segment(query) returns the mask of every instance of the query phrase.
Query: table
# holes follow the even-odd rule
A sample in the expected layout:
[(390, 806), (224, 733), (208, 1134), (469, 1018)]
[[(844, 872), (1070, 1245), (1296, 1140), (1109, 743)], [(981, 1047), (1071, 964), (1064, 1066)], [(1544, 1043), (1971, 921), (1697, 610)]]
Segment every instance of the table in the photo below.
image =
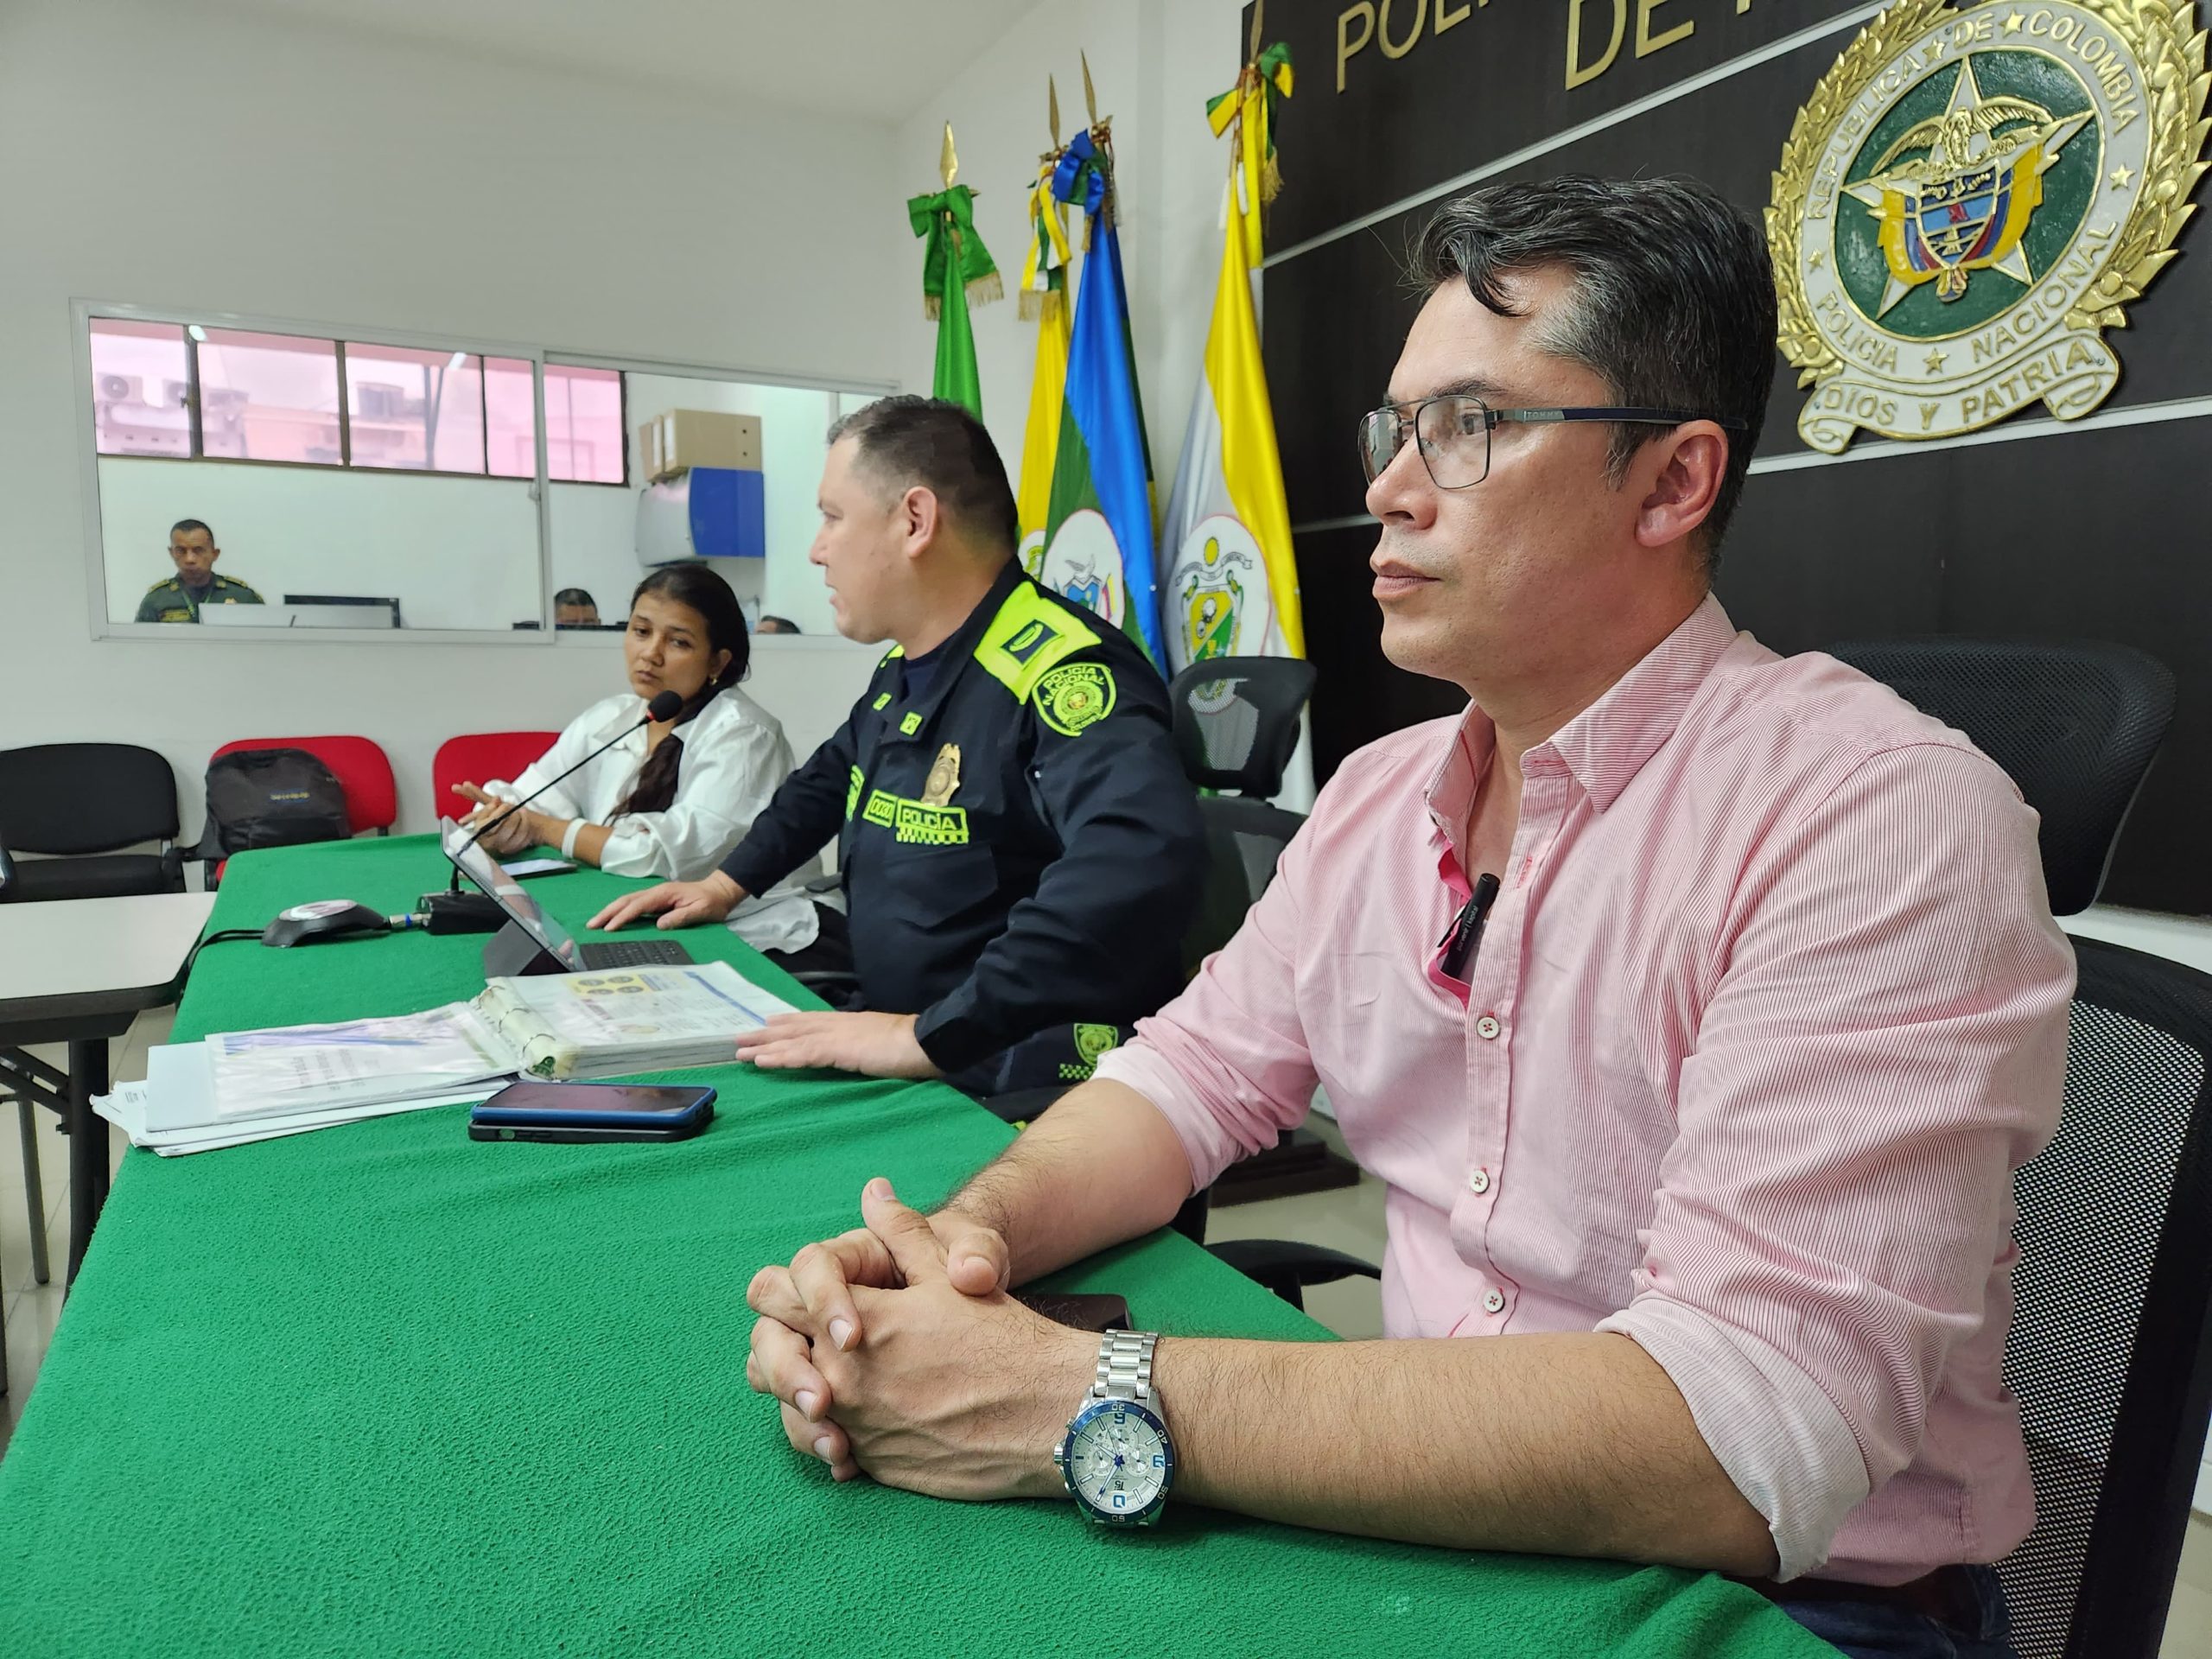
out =
[[(771, 1407), (745, 1386), (746, 1283), (760, 1264), (853, 1222), (862, 1183), (887, 1173), (911, 1202), (932, 1202), (1007, 1141), (1007, 1126), (945, 1088), (731, 1067), (671, 1073), (721, 1090), (711, 1130), (677, 1145), (552, 1146), (468, 1142), (463, 1108), (437, 1109), (178, 1160), (131, 1151), (0, 1475), (0, 1654), (268, 1655), (335, 1652), (509, 1654), (1085, 1653), (1630, 1654), (1773, 1659), (1831, 1652), (1751, 1592), (1708, 1575), (1612, 1564), (1458, 1554), (1286, 1529), (1184, 1504), (1139, 1536), (1092, 1530), (1064, 1502), (958, 1505), (829, 1477), (785, 1446)], [(404, 934), (280, 950), (225, 943), (204, 951), (179, 1018), (180, 1040), (228, 1027), (423, 1009), (473, 989), (482, 938)], [(1165, 1230), (1059, 1275), (1062, 1288), (1123, 1293), (1138, 1319), (1171, 1332), (1326, 1340), (1319, 1326)], [(214, 919), (238, 927), (308, 897), (353, 897), (389, 912), (442, 879), (443, 862), (427, 836), (244, 855), (231, 862)], [(539, 881), (532, 891), (572, 926), (629, 883), (589, 872)], [(804, 995), (723, 930), (683, 934), (696, 956), (725, 957), (794, 1001)]]
[[(68, 1273), (74, 1281), (106, 1190), (109, 1166), (107, 1127), (92, 1111), (89, 1102), (109, 1088), (107, 1041), (127, 1031), (137, 1013), (172, 1001), (183, 978), (185, 964), (206, 924), (216, 896), (205, 893), (162, 893), (0, 905), (0, 1080), (16, 1093), (62, 1109), (70, 1141), (71, 1227)], [(56, 1041), (68, 1045), (67, 1076), (10, 1050)], [(46, 1280), (43, 1217), (31, 1226), (36, 1277)], [(26, 1168), (35, 1171), (35, 1147), (26, 1141)]]

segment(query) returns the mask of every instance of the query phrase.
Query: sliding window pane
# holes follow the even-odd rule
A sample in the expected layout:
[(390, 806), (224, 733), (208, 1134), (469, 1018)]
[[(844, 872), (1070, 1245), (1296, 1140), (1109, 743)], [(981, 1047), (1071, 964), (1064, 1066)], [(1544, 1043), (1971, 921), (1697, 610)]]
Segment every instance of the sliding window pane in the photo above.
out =
[(549, 477), (555, 480), (621, 485), (626, 479), (626, 447), (623, 413), (622, 379), (620, 372), (548, 363), (544, 368)]
[(191, 452), (186, 339), (181, 325), (96, 317), (90, 321), (90, 349), (98, 454), (188, 458)]
[(336, 350), (333, 340), (207, 327), (198, 349), (204, 455), (209, 458), (274, 461), (334, 465), (341, 462)]
[(480, 474), (485, 471), (483, 374), (480, 358), (467, 353), (429, 350), (347, 341), (345, 365), (351, 436), (351, 463), (357, 467)]
[(494, 477), (535, 479), (537, 472), (532, 364), (527, 359), (486, 358), (484, 388), (487, 442), (487, 471)]

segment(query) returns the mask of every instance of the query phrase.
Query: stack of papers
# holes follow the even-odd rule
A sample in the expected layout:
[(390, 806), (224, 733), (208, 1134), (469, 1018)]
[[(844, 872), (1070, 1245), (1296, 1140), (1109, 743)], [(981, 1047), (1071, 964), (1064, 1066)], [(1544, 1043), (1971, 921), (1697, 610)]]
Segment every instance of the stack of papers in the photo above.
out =
[[(746, 981), (726, 962), (494, 979), (474, 1003), (437, 1011), (444, 1014), (471, 1011), (492, 1029), (490, 1039), (518, 1069), (537, 1078), (589, 1077), (730, 1061), (738, 1033), (760, 1027), (772, 1014), (792, 1012), (791, 1006)], [(456, 1031), (454, 1041), (471, 1040)]]
[(493, 981), (476, 1000), (414, 1014), (213, 1034), (195, 1044), (163, 1046), (149, 1051), (148, 1077), (92, 1102), (99, 1114), (124, 1128), (135, 1144), (169, 1156), (250, 1142), (397, 1112), (482, 1101), (515, 1075), (567, 1078), (729, 1062), (736, 1035), (791, 1007), (719, 963)]
[[(476, 1104), (500, 1087), (504, 1078), (457, 1091), (401, 1101), (343, 1105), (226, 1121), (213, 1108), (213, 1070), (207, 1051), (200, 1045), (166, 1046), (149, 1051), (148, 1079), (120, 1085), (110, 1096), (95, 1098), (92, 1104), (101, 1116), (125, 1130), (133, 1145), (172, 1156), (276, 1138), (375, 1116), (452, 1104)], [(178, 1124), (163, 1121), (173, 1116), (188, 1120)]]

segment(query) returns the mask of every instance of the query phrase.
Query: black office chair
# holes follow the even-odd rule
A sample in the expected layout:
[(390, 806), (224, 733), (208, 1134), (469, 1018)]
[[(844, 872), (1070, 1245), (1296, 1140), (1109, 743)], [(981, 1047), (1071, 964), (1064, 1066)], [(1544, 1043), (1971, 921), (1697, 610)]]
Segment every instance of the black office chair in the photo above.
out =
[(2088, 908), (2099, 892), (2126, 817), (2171, 721), (2175, 701), (2174, 677), (2162, 663), (2139, 650), (2108, 643), (1999, 639), (1932, 636), (1835, 645), (1830, 653), (1890, 686), (1917, 708), (1962, 732), (2010, 774), (2041, 818), (2040, 845), (2053, 913), (2069, 916)]
[(2034, 1532), (1998, 1567), (2022, 1659), (2152, 1659), (2159, 1649), (2212, 1404), (2212, 977), (2164, 958), (2095, 940), (2075, 940), (2080, 977), (2072, 1012), (2063, 1115), (2052, 1144), (2018, 1173), (2016, 1311), (2007, 1348), (2005, 1379), (2019, 1399), (2038, 1511)]
[[(1999, 1566), (2022, 1659), (2151, 1659), (2159, 1647), (2212, 1402), (2212, 978), (2158, 957), (2077, 938), (2078, 983), (2070, 1025), (2063, 1116), (2053, 1143), (2016, 1176), (2020, 1255), (2005, 1379), (2020, 1400), (2039, 1514), (2034, 1533)], [(2147, 654), (2113, 644), (1935, 638), (1841, 645), (1834, 653), (1965, 734), (2008, 772), (2041, 817), (2040, 853), (2054, 912), (2074, 914), (2094, 902), (2123, 823), (2170, 722), (2175, 694), (2171, 671)]]
[[(180, 819), (174, 777), (167, 760), (154, 750), (127, 744), (70, 742), (0, 750), (0, 843), (11, 855), (0, 901), (23, 902), (184, 891), (182, 858), (175, 846)], [(126, 853), (118, 849), (148, 842), (157, 843), (156, 853)], [(55, 855), (25, 859), (24, 853)]]
[[(69, 742), (0, 750), (0, 902), (32, 902), (184, 891), (182, 858), (175, 843), (180, 827), (175, 780), (168, 762), (152, 749), (125, 744)], [(13, 1100), (16, 1107), (35, 1280), (48, 1282), (44, 1207), (35, 1138), (35, 1100), (51, 1103), (67, 1085), (62, 1074), (18, 1048), (0, 1049), (0, 1101)], [(158, 844), (154, 854), (120, 851), (147, 842)], [(16, 858), (22, 852), (52, 856)]]

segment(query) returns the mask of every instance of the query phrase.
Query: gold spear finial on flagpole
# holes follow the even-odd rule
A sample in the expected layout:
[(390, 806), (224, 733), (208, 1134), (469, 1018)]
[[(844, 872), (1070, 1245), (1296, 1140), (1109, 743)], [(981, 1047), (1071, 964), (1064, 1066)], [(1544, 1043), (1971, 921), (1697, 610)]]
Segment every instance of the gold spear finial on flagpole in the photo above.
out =
[(1061, 122), (1055, 79), (1048, 73), (1048, 101), (1049, 122), (1053, 148), (1056, 152), (1062, 147)]
[(1264, 10), (1264, 0), (1255, 0), (1251, 30), (1248, 52), (1248, 61), (1255, 61), (1260, 54)]
[(1087, 60), (1087, 53), (1079, 53), (1082, 67), (1086, 105), (1090, 127), (1095, 128), (1100, 124), (1092, 79)]
[(939, 166), (943, 188), (950, 190), (957, 177), (958, 164), (952, 129), (948, 119), (944, 125)]

